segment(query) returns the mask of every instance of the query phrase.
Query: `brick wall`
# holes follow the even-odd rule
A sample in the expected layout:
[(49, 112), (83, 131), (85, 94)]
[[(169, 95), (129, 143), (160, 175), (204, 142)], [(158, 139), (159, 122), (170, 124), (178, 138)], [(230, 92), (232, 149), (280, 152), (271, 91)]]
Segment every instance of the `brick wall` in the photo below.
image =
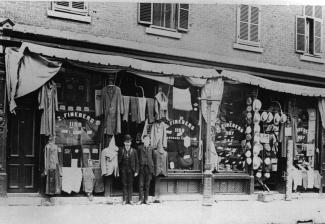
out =
[(308, 69), (312, 70), (325, 71), (325, 66), (321, 64), (301, 61), (299, 58), (300, 55), (295, 53), (295, 16), (303, 13), (303, 6), (273, 6), (267, 5), (261, 6), (261, 17), (262, 27), (261, 32), (262, 46), (265, 50), (262, 54), (235, 49), (232, 47), (236, 37), (236, 5), (219, 5), (215, 4), (209, 5), (195, 4), (190, 6), (190, 25), (189, 32), (182, 35), (181, 40), (151, 35), (145, 33), (145, 26), (137, 24), (137, 3), (107, 3), (89, 2), (89, 8), (92, 22), (88, 24), (66, 20), (47, 17), (46, 10), (50, 4), (49, 2), (4, 2), (0, 1), (0, 16), (11, 18), (14, 22), (24, 24), (70, 31), (91, 34), (98, 36), (104, 36), (143, 43), (152, 44), (158, 46), (190, 50), (198, 52), (209, 53), (234, 58), (234, 64), (236, 58), (277, 65)]

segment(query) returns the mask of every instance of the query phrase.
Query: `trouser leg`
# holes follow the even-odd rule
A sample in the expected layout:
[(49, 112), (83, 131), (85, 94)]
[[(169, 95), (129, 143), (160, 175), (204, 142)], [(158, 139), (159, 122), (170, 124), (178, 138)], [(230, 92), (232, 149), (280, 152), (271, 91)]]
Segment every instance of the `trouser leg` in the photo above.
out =
[(131, 202), (132, 201), (133, 187), (133, 183), (134, 173), (133, 171), (129, 171), (128, 174), (128, 202)]
[(145, 178), (144, 170), (142, 167), (139, 173), (139, 201), (142, 202), (143, 202), (144, 198), (144, 180), (145, 182), (144, 178)]
[(127, 201), (127, 197), (128, 193), (127, 189), (128, 185), (128, 178), (126, 170), (122, 169), (121, 170), (121, 178), (123, 190), (123, 201)]
[(152, 176), (148, 167), (146, 167), (145, 172), (145, 192), (144, 201), (147, 202), (148, 202), (148, 198), (149, 194), (150, 184)]

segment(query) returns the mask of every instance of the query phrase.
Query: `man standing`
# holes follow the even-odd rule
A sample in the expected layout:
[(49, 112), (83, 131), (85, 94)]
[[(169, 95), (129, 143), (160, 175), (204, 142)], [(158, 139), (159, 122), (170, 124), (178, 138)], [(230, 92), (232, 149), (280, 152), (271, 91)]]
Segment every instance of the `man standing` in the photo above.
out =
[(138, 152), (139, 158), (140, 171), (139, 172), (139, 204), (148, 204), (148, 200), (150, 183), (154, 169), (153, 156), (152, 149), (150, 146), (150, 138), (148, 135), (144, 135), (143, 138), (143, 142), (144, 144), (139, 146)]
[(130, 135), (125, 135), (124, 140), (124, 147), (119, 148), (118, 159), (122, 183), (123, 187), (123, 204), (129, 204), (133, 205), (132, 197), (133, 191), (133, 181), (134, 177), (138, 175), (139, 170), (139, 166), (137, 153), (135, 149), (131, 147), (131, 142), (132, 140)]

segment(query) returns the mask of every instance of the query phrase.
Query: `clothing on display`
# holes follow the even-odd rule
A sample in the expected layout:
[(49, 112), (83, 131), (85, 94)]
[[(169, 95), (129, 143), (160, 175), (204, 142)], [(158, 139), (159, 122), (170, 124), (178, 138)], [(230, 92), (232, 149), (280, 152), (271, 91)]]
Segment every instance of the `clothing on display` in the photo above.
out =
[(101, 105), (100, 107), (101, 103), (101, 90), (95, 90), (95, 116), (97, 117), (101, 115)]
[(42, 110), (41, 121), (40, 134), (42, 134), (48, 136), (55, 136), (55, 123), (56, 121), (55, 112), (58, 111), (57, 89), (57, 87), (53, 81), (51, 81), (41, 87), (41, 88), (38, 95), (39, 109)]
[(175, 87), (173, 87), (173, 109), (185, 111), (189, 111), (193, 110), (192, 104), (191, 101), (191, 96), (189, 88), (185, 89), (179, 89)]
[(129, 116), (130, 99), (130, 97), (128, 96), (123, 96), (123, 105), (124, 107), (123, 120), (124, 121), (128, 122)]
[(94, 189), (95, 179), (95, 177), (92, 168), (82, 168), (82, 173), (83, 177), (82, 182), (83, 180), (83, 188), (84, 192), (88, 193), (92, 193)]
[(115, 139), (113, 135), (108, 147), (104, 149), (103, 150), (101, 154), (101, 164), (102, 176), (108, 176), (114, 174), (115, 177), (119, 176), (118, 159), (118, 148), (115, 144)]
[(321, 178), (322, 178), (318, 170), (314, 170), (314, 187), (318, 189), (322, 188), (321, 187)]
[(153, 123), (155, 118), (154, 117), (155, 100), (151, 98), (147, 98), (147, 105), (148, 119), (149, 123)]
[(168, 120), (168, 97), (162, 92), (158, 92), (155, 97), (155, 106), (156, 120), (159, 120), (165, 118)]
[(71, 167), (62, 167), (62, 191), (63, 191), (70, 194), (72, 192), (80, 193), (79, 192), (81, 187), (82, 179), (82, 173), (81, 168)]
[(101, 107), (101, 113), (104, 114), (104, 121), (103, 123), (104, 133), (109, 135), (113, 135), (121, 133), (121, 115), (124, 113), (123, 100), (120, 88), (116, 86), (112, 85), (110, 85), (103, 88), (102, 91), (100, 109)]
[(138, 116), (139, 110), (139, 98), (137, 97), (132, 97), (131, 95), (130, 99), (131, 109), (131, 120), (132, 122), (136, 122), (139, 123), (139, 114)]
[(101, 173), (101, 168), (93, 168), (93, 172), (95, 177), (94, 190), (95, 193), (100, 193), (104, 192), (104, 184), (103, 179)]
[(166, 148), (167, 148), (167, 125), (163, 122), (157, 122), (152, 125), (150, 134), (151, 138), (151, 145), (153, 148), (157, 148), (158, 147), (158, 143), (159, 141), (161, 142), (163, 147)]
[(61, 190), (61, 183), (60, 178), (62, 174), (62, 170), (59, 163), (58, 154), (58, 146), (51, 142), (52, 143), (48, 143), (45, 147), (44, 156), (44, 170), (46, 177), (46, 188), (45, 193), (48, 194), (60, 194)]
[(153, 151), (154, 165), (155, 168), (154, 173), (155, 176), (160, 176), (160, 175), (164, 176), (168, 176), (168, 155), (166, 151), (162, 148), (161, 144), (158, 144), (159, 148)]
[(146, 98), (142, 97), (143, 98), (139, 97), (138, 100), (139, 105), (138, 110), (139, 110), (138, 113), (138, 120), (140, 124), (142, 122), (145, 121), (146, 104)]

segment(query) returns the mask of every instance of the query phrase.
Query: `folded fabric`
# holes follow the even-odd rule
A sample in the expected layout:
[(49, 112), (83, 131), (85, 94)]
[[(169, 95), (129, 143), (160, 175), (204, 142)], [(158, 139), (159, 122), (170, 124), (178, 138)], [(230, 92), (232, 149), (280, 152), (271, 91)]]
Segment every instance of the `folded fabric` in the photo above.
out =
[(187, 111), (191, 111), (193, 109), (191, 101), (191, 95), (189, 89), (190, 88), (184, 89), (180, 89), (173, 87), (173, 108), (177, 110)]
[(78, 193), (80, 190), (81, 185), (82, 181), (82, 173), (81, 168), (67, 167), (62, 167), (62, 191), (63, 191), (70, 194), (72, 191)]
[(146, 98), (142, 97), (139, 97), (138, 100), (139, 105), (138, 110), (138, 123), (140, 123), (144, 121), (145, 121), (145, 116), (146, 102)]
[(128, 96), (123, 96), (123, 102), (124, 108), (123, 121), (128, 121), (129, 109), (130, 101), (130, 97)]

